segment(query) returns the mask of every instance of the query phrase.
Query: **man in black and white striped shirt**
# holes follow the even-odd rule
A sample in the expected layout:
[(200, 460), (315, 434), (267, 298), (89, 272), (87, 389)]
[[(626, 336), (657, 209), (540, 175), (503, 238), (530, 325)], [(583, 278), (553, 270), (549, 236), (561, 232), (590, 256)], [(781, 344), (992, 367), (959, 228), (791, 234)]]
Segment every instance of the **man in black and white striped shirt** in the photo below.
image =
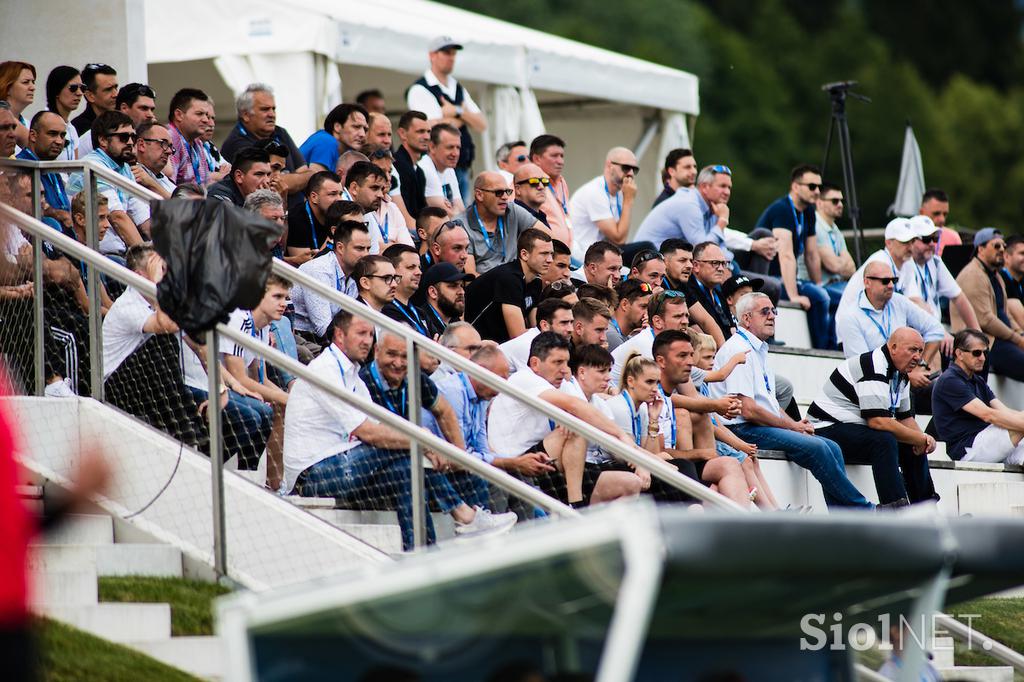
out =
[(936, 448), (935, 439), (921, 431), (915, 419), (910, 397), (908, 374), (920, 364), (924, 351), (924, 341), (919, 332), (903, 326), (892, 333), (886, 344), (874, 350), (848, 359), (832, 373), (808, 411), (808, 417), (815, 428), (815, 433), (840, 444), (846, 463), (871, 464), (876, 487), (881, 505), (900, 506), (936, 498), (926, 456)]

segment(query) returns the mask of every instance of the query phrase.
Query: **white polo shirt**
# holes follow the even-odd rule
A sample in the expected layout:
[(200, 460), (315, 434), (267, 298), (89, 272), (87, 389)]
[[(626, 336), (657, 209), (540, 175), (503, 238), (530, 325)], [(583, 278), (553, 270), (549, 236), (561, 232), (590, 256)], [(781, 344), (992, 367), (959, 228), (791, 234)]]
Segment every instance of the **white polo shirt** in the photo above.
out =
[[(511, 457), (521, 455), (552, 432), (553, 428), (548, 417), (531, 407), (503, 393), (493, 399), (488, 416), (488, 431), (491, 450), (501, 457)], [(546, 391), (558, 390), (555, 386), (526, 367), (511, 376), (509, 382), (536, 398)]]
[[(424, 197), (441, 197), (449, 200), (454, 204), (455, 199), (461, 200), (457, 176), (453, 168), (438, 169), (429, 155), (425, 154), (419, 159), (418, 166), (423, 170), (426, 182), (424, 193)], [(450, 200), (445, 191), (446, 187), (450, 194)]]
[[(407, 105), (409, 110), (423, 112), (430, 119), (437, 119), (442, 117), (441, 106), (432, 93), (421, 85), (415, 84), (409, 88), (407, 95)], [(451, 100), (455, 99), (458, 82), (453, 76), (449, 75), (446, 84), (442, 84), (429, 68), (423, 74), (424, 79), (430, 86), (437, 85)], [(470, 95), (468, 89), (463, 88), (464, 92), (463, 109), (472, 113), (480, 113), (480, 109)]]
[[(291, 491), (297, 477), (305, 470), (323, 460), (356, 447), (362, 443), (351, 433), (371, 417), (316, 388), (300, 377), (295, 383), (290, 393), (285, 419), (283, 455), (285, 470), (285, 488)], [(309, 371), (337, 386), (369, 401), (371, 397), (366, 386), (358, 375), (359, 366), (353, 362), (336, 345), (332, 344), (308, 365)]]
[(626, 360), (632, 352), (638, 352), (644, 357), (653, 359), (653, 344), (655, 336), (653, 328), (647, 327), (632, 336), (612, 351), (613, 365), (611, 369), (610, 380), (612, 386), (618, 387)]
[(533, 341), (540, 333), (539, 328), (534, 327), (527, 330), (521, 335), (499, 345), (499, 348), (505, 356), (510, 366), (510, 373), (518, 372), (521, 369), (528, 367), (529, 351)]
[(606, 179), (601, 175), (591, 180), (577, 189), (570, 199), (570, 212), (573, 224), (573, 233), (572, 256), (582, 261), (586, 251), (595, 242), (604, 238), (597, 225), (597, 221), (608, 220), (618, 221), (621, 214), (622, 198), (621, 191), (613, 196), (606, 191)]
[[(768, 362), (768, 345), (749, 331), (741, 328), (723, 344), (716, 354), (712, 370), (721, 369), (734, 355), (750, 351), (745, 362), (736, 366), (725, 380), (708, 384), (709, 392), (713, 398), (720, 398), (730, 394), (736, 394), (753, 398), (757, 405), (774, 414), (780, 414), (780, 407), (775, 396), (775, 375)], [(721, 418), (725, 424), (737, 424), (745, 421), (742, 415), (732, 419)]]
[(156, 310), (136, 289), (129, 287), (115, 301), (104, 318), (102, 327), (103, 349), (103, 368), (105, 380), (136, 350), (154, 335), (143, 331), (144, 324)]
[(941, 321), (941, 310), (939, 304), (939, 297), (952, 299), (960, 295), (962, 290), (942, 260), (938, 256), (934, 256), (921, 267), (912, 258), (908, 259), (900, 270), (898, 286), (902, 289), (903, 295), (909, 298), (920, 298), (931, 306), (933, 318)]

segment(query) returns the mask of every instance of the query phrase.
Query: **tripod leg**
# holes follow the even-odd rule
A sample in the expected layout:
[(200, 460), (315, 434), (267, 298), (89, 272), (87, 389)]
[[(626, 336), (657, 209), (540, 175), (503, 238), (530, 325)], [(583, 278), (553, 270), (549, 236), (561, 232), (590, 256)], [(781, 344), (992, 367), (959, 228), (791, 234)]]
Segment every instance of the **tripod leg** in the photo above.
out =
[(823, 161), (821, 167), (822, 178), (826, 177), (834, 130), (836, 125), (836, 118), (834, 114), (830, 117), (830, 121), (826, 141)]
[(839, 131), (839, 143), (842, 165), (844, 183), (851, 224), (854, 233), (855, 259), (858, 266), (861, 262), (861, 248), (862, 236), (861, 231), (859, 205), (856, 192), (851, 146), (848, 126), (844, 115), (836, 119)]

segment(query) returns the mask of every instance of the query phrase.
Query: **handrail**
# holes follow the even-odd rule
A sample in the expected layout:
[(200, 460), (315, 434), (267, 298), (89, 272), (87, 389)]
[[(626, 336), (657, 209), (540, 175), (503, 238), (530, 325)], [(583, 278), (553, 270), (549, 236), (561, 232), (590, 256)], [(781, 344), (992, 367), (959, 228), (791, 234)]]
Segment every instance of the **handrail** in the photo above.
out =
[(11, 167), (53, 172), (68, 171), (83, 171), (87, 168), (106, 182), (140, 198), (148, 200), (162, 200), (163, 197), (140, 185), (127, 179), (96, 162), (83, 160), (69, 161), (34, 161), (19, 159), (0, 159), (0, 167)]
[[(631, 444), (624, 444), (595, 427), (547, 402), (532, 396), (486, 369), (457, 354), (405, 325), (395, 321), (310, 277), (304, 273), (275, 258), (272, 263), (273, 272), (312, 291), (351, 313), (416, 344), (430, 353), (497, 391), (508, 394), (560, 424), (579, 434), (629, 463), (643, 468), (660, 480), (681, 491), (713, 506), (734, 511), (744, 511), (740, 505), (679, 473), (677, 469), (661, 459)], [(84, 167), (119, 185), (123, 184), (135, 192), (141, 191), (155, 198), (160, 198), (91, 161), (60, 162), (7, 161), (11, 165), (28, 168), (52, 169)], [(47, 232), (40, 236), (70, 253), (78, 254), (87, 249), (73, 239), (58, 243), (54, 236), (54, 230), (41, 226)], [(103, 272), (105, 265), (83, 258)]]
[[(460, 465), (513, 494), (546, 510), (562, 516), (576, 516), (579, 512), (497, 468), (486, 464), (477, 458), (372, 402), (340, 389), (309, 371), (307, 367), (278, 351), (222, 324), (217, 324), (217, 332), (241, 345), (352, 406), (448, 457)], [(82, 259), (92, 266), (136, 289), (142, 294), (156, 299), (156, 285), (138, 274), (85, 247), (76, 241), (36, 220), (6, 205), (0, 204), (0, 218), (12, 220), (37, 236), (43, 235), (59, 249)]]
[(1024, 656), (981, 632), (958, 621), (946, 613), (935, 613), (935, 626), (940, 626), (946, 630), (955, 638), (964, 643), (979, 644), (985, 653), (1001, 662), (1011, 666), (1017, 673), (1024, 673)]

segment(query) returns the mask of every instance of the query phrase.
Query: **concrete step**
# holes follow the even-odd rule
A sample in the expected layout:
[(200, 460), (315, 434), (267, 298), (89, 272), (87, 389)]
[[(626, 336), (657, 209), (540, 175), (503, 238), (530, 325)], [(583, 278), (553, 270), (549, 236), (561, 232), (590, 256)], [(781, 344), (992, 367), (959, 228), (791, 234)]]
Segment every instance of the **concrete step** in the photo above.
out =
[(128, 576), (182, 577), (182, 556), (180, 550), (172, 546), (153, 544), (114, 544), (110, 545), (34, 545), (30, 554), (30, 567), (38, 571), (61, 570), (76, 570), (94, 567), (98, 576)]
[(959, 682), (1013, 682), (1014, 678), (1013, 668), (1009, 666), (959, 666), (947, 668), (937, 668), (942, 680), (955, 680)]
[(81, 607), (50, 606), (44, 610), (44, 614), (72, 626), (108, 640), (120, 643), (133, 642), (154, 642), (171, 638), (171, 613), (169, 604), (107, 603), (100, 603)]
[(96, 569), (92, 567), (67, 570), (48, 570), (44, 572), (35, 572), (33, 576), (35, 593), (32, 598), (33, 608), (42, 609), (52, 607), (73, 607), (94, 605), (98, 603), (98, 590)]
[(225, 674), (226, 646), (222, 638), (214, 636), (200, 636), (196, 637), (172, 637), (163, 641), (147, 642), (143, 641), (126, 643), (131, 647), (167, 664), (203, 678), (223, 678)]
[(954, 667), (954, 641), (952, 637), (946, 637), (934, 636), (931, 651), (933, 658), (931, 662), (934, 667), (939, 668), (950, 668)]
[(94, 545), (113, 544), (113, 523), (110, 517), (102, 515), (70, 515), (58, 529), (42, 537), (41, 543), (55, 545)]
[(790, 347), (799, 348), (811, 348), (811, 342), (806, 312), (798, 306), (791, 308), (789, 303), (783, 302), (779, 304), (776, 328), (776, 339), (785, 343)]
[[(379, 510), (359, 510), (318, 508), (308, 510), (313, 514), (339, 528), (344, 530), (346, 526), (393, 526), (396, 530), (399, 529), (397, 513), (393, 511)], [(439, 513), (432, 513), (431, 515), (438, 541), (454, 537), (454, 523), (450, 515)]]
[(977, 515), (1000, 516), (1010, 515), (1013, 507), (1024, 505), (1024, 483), (1014, 482), (986, 482), (984, 483), (962, 483), (957, 485), (957, 490), (960, 514), (969, 513)]
[(337, 527), (342, 530), (379, 549), (390, 554), (402, 552), (402, 541), (400, 527), (396, 524), (344, 524)]

